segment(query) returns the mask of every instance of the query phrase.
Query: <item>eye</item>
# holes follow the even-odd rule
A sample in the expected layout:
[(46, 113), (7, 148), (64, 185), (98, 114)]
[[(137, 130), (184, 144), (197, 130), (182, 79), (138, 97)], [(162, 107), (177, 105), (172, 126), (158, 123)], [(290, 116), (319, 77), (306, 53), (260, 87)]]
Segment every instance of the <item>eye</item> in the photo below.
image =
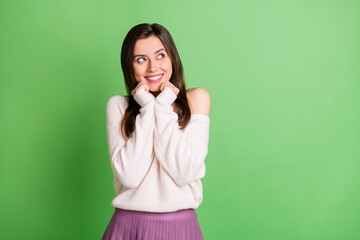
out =
[(160, 59), (165, 58), (165, 54), (162, 53), (158, 55), (158, 58), (162, 58)]
[(141, 57), (142, 58), (138, 58), (137, 61), (138, 62), (140, 63), (145, 61), (145, 58)]

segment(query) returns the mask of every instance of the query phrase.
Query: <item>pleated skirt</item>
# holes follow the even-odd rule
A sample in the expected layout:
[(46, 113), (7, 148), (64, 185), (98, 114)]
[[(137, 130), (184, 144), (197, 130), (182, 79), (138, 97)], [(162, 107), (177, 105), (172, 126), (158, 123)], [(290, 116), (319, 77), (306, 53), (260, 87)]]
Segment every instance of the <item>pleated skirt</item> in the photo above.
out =
[(185, 209), (173, 212), (158, 213), (127, 210), (115, 208), (115, 211), (102, 237), (102, 240), (204, 240), (200, 227), (197, 215), (194, 209)]

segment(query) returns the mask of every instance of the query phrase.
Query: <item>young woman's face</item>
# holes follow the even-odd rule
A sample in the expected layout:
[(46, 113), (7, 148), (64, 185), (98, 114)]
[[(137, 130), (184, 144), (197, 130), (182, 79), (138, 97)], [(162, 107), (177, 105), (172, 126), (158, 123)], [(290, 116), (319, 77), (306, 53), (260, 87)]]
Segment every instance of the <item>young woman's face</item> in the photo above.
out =
[(135, 78), (139, 82), (145, 79), (146, 80), (151, 91), (155, 92), (160, 91), (160, 87), (163, 82), (167, 81), (171, 78), (172, 72), (172, 63), (170, 57), (167, 53), (164, 46), (161, 41), (158, 37), (153, 35), (145, 39), (140, 39), (136, 41), (134, 49), (134, 53), (133, 66)]

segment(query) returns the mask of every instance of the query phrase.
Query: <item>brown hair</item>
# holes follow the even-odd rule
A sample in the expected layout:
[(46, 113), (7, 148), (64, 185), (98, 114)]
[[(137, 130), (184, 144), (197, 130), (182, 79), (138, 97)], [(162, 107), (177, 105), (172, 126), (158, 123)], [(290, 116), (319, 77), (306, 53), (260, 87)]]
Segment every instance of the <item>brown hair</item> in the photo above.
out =
[(187, 100), (185, 83), (184, 78), (183, 67), (175, 44), (170, 34), (166, 28), (159, 24), (151, 24), (143, 23), (133, 27), (127, 34), (122, 45), (121, 54), (121, 65), (123, 72), (128, 98), (128, 105), (121, 123), (121, 127), (124, 138), (129, 138), (135, 129), (135, 120), (141, 106), (136, 102), (130, 92), (136, 87), (138, 83), (135, 78), (133, 66), (134, 50), (135, 44), (138, 39), (144, 39), (154, 35), (160, 39), (169, 55), (172, 62), (172, 75), (169, 81), (180, 90), (175, 101), (175, 104), (178, 109), (178, 122), (180, 129), (184, 129), (190, 121), (191, 115), (190, 108)]

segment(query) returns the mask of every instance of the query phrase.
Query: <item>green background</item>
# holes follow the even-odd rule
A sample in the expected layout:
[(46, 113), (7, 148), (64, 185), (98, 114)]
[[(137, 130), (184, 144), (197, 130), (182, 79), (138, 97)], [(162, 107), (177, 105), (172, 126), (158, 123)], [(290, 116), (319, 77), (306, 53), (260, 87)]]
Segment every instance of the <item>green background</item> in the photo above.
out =
[(0, 239), (100, 239), (113, 213), (111, 201), (115, 196), (107, 147), (105, 109), (107, 100), (114, 95), (124, 95), (125, 91), (119, 57), (122, 42), (130, 27), (140, 23), (159, 23), (167, 27), (174, 39), (184, 66), (187, 87), (205, 87), (211, 95), (210, 132), (209, 152), (206, 160), (207, 172), (203, 181), (204, 201), (196, 210), (205, 239), (288, 240), (331, 240), (360, 239), (360, 106), (360, 1), (330, 1), (194, 1), (72, 1), (8, 1), (0, 1), (0, 81), (0, 155), (0, 216)]

